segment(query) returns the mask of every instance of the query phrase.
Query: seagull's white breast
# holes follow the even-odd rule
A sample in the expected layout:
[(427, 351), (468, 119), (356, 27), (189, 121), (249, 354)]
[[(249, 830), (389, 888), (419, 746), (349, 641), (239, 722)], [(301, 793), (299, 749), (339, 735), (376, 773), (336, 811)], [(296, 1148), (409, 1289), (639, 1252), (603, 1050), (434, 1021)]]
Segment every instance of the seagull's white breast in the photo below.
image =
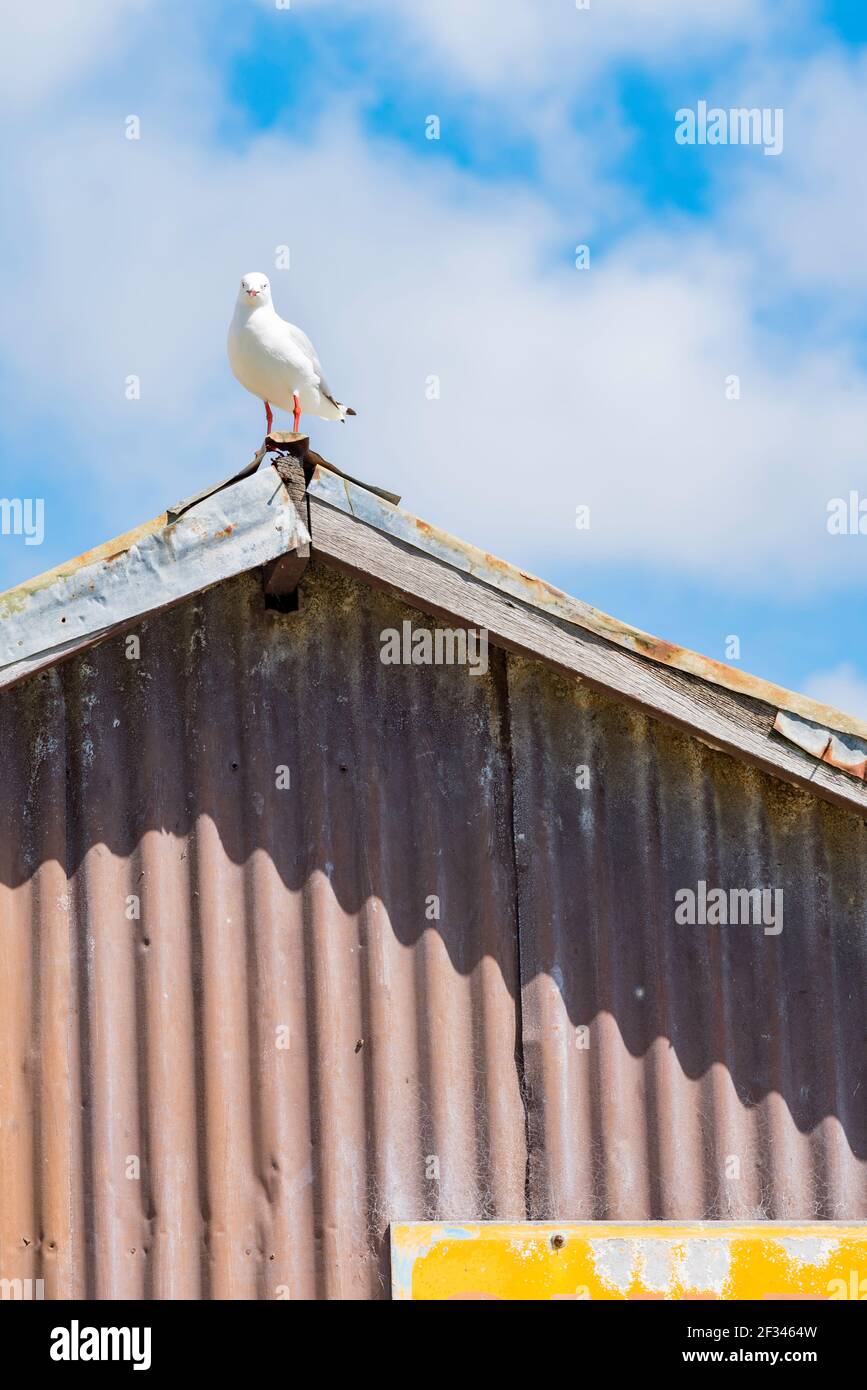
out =
[(227, 346), (230, 366), (238, 381), (251, 393), (279, 408), (292, 411), (293, 393), (298, 392), (303, 410), (316, 411), (320, 402), (319, 379), (313, 361), (293, 337), (287, 324), (267, 305), (247, 314), (236, 313), (230, 326)]

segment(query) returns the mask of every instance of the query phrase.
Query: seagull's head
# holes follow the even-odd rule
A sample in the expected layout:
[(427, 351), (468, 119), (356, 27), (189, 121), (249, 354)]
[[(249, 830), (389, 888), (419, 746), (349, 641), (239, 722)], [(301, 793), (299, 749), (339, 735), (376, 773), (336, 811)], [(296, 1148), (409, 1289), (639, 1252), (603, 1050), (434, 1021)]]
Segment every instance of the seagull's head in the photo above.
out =
[(253, 308), (271, 304), (271, 293), (269, 280), (263, 273), (253, 272), (245, 275), (240, 282), (239, 301)]

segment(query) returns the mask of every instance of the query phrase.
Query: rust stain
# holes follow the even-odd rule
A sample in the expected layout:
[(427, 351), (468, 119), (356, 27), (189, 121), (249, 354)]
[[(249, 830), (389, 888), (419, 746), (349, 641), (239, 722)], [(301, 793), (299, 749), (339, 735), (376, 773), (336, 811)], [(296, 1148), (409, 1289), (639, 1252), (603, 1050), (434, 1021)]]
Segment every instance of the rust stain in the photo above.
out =
[(831, 765), (861, 781), (867, 777), (867, 750), (860, 739), (856, 746), (846, 741), (835, 732), (812, 721), (795, 717), (783, 710), (778, 710), (772, 728), (789, 742), (800, 748), (818, 761)]
[(113, 560), (125, 554), (142, 540), (165, 527), (167, 520), (166, 512), (119, 537), (103, 543), (10, 590), (0, 594), (0, 615), (22, 611), (31, 597), (60, 581), (71, 578), (90, 567)]
[(833, 740), (831, 740), (822, 760), (856, 778), (863, 781), (867, 772), (867, 758), (854, 759), (842, 757), (833, 751)]

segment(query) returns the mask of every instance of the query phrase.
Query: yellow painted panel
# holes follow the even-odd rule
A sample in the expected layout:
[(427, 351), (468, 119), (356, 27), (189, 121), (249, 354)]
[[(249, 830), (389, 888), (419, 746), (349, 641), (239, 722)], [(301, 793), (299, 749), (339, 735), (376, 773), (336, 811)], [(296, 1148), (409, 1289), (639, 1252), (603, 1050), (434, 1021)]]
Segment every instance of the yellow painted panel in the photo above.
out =
[(867, 1299), (867, 1226), (842, 1223), (604, 1223), (406, 1223), (392, 1226), (392, 1295), (398, 1299), (640, 1300), (653, 1299)]

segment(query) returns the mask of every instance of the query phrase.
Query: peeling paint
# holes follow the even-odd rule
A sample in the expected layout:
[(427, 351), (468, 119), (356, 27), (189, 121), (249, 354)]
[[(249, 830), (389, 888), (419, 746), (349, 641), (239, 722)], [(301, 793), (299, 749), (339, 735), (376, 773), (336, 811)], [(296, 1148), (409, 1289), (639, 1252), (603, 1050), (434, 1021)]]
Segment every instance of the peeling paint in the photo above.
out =
[(645, 1223), (609, 1222), (561, 1223), (528, 1221), (521, 1223), (467, 1223), (445, 1239), (444, 1228), (433, 1223), (405, 1223), (391, 1227), (393, 1298), (432, 1300), (472, 1298), (532, 1300), (571, 1299), (771, 1299), (781, 1297), (834, 1299), (867, 1297), (867, 1226), (841, 1223)]
[(798, 1264), (810, 1266), (820, 1266), (826, 1264), (838, 1248), (838, 1242), (818, 1236), (812, 1237), (780, 1238), (779, 1243), (789, 1260)]
[(631, 1243), (625, 1240), (614, 1238), (606, 1240), (589, 1240), (589, 1246), (592, 1253), (597, 1276), (602, 1283), (622, 1293), (627, 1291), (633, 1279), (634, 1253)]
[(672, 1282), (674, 1265), (672, 1243), (660, 1240), (646, 1240), (636, 1242), (640, 1279), (649, 1290), (664, 1292)]
[(712, 1292), (721, 1297), (730, 1273), (731, 1254), (729, 1242), (710, 1238), (704, 1234), (699, 1238), (686, 1241), (678, 1271), (680, 1281), (687, 1289), (703, 1292)]

